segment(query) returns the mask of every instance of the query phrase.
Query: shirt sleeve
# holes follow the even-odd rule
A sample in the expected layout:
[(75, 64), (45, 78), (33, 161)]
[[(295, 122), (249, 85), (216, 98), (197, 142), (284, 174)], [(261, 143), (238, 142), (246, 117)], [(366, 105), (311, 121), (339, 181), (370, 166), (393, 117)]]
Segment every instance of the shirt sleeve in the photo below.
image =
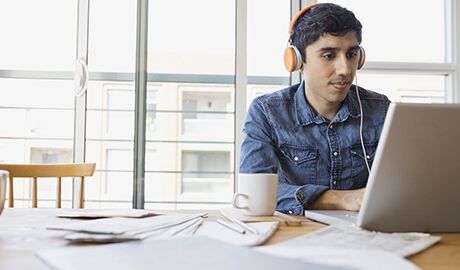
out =
[(299, 215), (303, 215), (305, 209), (320, 197), (322, 193), (329, 189), (327, 186), (308, 184), (301, 186), (286, 183), (280, 181), (278, 188), (278, 192), (277, 211), (285, 213)]
[[(249, 108), (243, 130), (244, 135), (244, 139), (242, 143), (241, 150), (240, 173), (278, 173), (278, 167), (279, 151), (276, 146), (277, 141), (264, 108), (259, 99), (255, 99)], [(304, 211), (304, 207), (312, 203), (325, 191), (329, 189), (325, 186), (309, 184), (301, 186), (292, 184), (284, 179), (279, 179), (278, 191), (277, 210), (284, 213), (302, 215)]]
[(275, 147), (276, 143), (276, 139), (273, 133), (272, 128), (269, 122), (264, 109), (260, 101), (256, 98), (249, 107), (243, 129), (244, 137), (241, 148), (240, 172), (245, 173), (277, 173), (278, 169), (278, 158), (276, 154), (277, 151)]

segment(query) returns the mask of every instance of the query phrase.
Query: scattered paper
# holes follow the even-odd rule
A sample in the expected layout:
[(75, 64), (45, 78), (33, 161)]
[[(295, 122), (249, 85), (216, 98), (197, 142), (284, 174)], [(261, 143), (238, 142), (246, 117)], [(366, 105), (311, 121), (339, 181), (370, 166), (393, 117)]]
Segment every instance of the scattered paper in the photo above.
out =
[(248, 233), (242, 234), (229, 229), (221, 225), (216, 222), (204, 222), (202, 226), (197, 230), (196, 235), (205, 236), (219, 240), (229, 243), (241, 246), (255, 246), (260, 245), (264, 243), (276, 232), (279, 227), (279, 221), (274, 221), (270, 222), (255, 222), (250, 225), (257, 230), (259, 234)]
[(57, 217), (66, 218), (84, 218), (88, 219), (93, 218), (111, 218), (115, 217), (136, 218), (140, 218), (159, 215), (162, 213), (147, 210), (137, 209), (109, 209), (93, 210), (83, 209), (81, 210), (68, 210), (57, 214)]
[(36, 253), (38, 257), (53, 269), (66, 270), (81, 270), (102, 269), (119, 270), (132, 269), (141, 270), (145, 269), (180, 270), (194, 269), (207, 270), (235, 270), (253, 270), (257, 269), (270, 270), (288, 269), (293, 270), (341, 270), (345, 268), (305, 262), (300, 260), (284, 258), (279, 256), (274, 256), (255, 251), (249, 248), (232, 245), (206, 237), (184, 237), (182, 238), (171, 238), (147, 242), (135, 242), (106, 245), (95, 245), (41, 250)]
[(77, 242), (87, 242), (104, 243), (121, 242), (135, 240), (141, 240), (153, 237), (168, 237), (176, 235), (185, 235), (196, 232), (196, 228), (188, 231), (188, 227), (194, 227), (199, 226), (202, 222), (203, 217), (206, 213), (200, 214), (188, 214), (164, 215), (140, 219), (122, 218), (111, 218), (83, 221), (75, 223), (68, 223), (60, 225), (49, 226), (48, 229), (73, 232), (63, 237), (67, 240)]
[(429, 247), (439, 241), (441, 237), (423, 233), (389, 233), (373, 232), (350, 226), (329, 226), (322, 229), (309, 233), (303, 235), (281, 243), (279, 245), (294, 247), (315, 247), (344, 248), (356, 250), (361, 249), (367, 250), (371, 249), (387, 251), (405, 257), (415, 254)]
[(365, 270), (371, 269), (374, 270), (386, 270), (390, 269), (407, 270), (420, 270), (418, 267), (405, 258), (399, 256), (388, 252), (377, 250), (368, 250), (349, 248), (339, 248), (311, 246), (298, 246), (276, 245), (269, 245), (267, 246), (257, 247), (255, 250), (273, 255), (295, 259), (299, 259), (306, 262), (332, 266), (342, 269)]

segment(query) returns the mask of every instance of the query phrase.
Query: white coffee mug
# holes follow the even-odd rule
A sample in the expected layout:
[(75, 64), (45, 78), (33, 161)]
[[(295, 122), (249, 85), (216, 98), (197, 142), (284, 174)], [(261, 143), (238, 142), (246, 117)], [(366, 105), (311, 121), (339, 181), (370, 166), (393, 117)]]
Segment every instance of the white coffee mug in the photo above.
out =
[(242, 209), (246, 215), (257, 216), (266, 216), (273, 215), (276, 209), (278, 186), (278, 175), (276, 174), (257, 173), (253, 174), (242, 174), (244, 173), (238, 175), (238, 193), (234, 194), (232, 202), (233, 208)]
[(9, 179), (9, 173), (8, 171), (0, 170), (0, 214), (1, 214), (3, 210), (6, 197), (7, 180)]

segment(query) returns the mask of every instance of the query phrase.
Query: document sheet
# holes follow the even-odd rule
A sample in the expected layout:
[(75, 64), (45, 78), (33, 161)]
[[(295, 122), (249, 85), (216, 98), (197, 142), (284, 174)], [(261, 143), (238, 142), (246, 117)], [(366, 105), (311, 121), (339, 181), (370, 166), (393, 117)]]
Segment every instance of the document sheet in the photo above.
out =
[(265, 242), (275, 233), (279, 226), (279, 221), (274, 221), (272, 222), (259, 222), (249, 223), (260, 233), (255, 234), (248, 232), (241, 234), (237, 232), (231, 230), (221, 225), (216, 222), (204, 222), (201, 227), (197, 230), (196, 235), (201, 236), (205, 236), (219, 240), (229, 243), (241, 246), (255, 246), (263, 244)]
[(442, 237), (421, 233), (389, 233), (373, 232), (350, 226), (329, 226), (324, 228), (284, 242), (280, 244), (287, 246), (320, 247), (336, 247), (352, 249), (354, 250), (359, 249), (369, 250), (370, 249), (387, 251), (405, 257), (415, 254), (429, 247), (439, 241)]
[(267, 246), (257, 247), (256, 250), (270, 254), (290, 258), (300, 259), (307, 262), (339, 267), (341, 269), (370, 270), (387, 270), (391, 269), (404, 270), (422, 270), (408, 260), (392, 253), (378, 250), (371, 250), (343, 248), (303, 246), (271, 245)]
[(57, 217), (66, 218), (84, 218), (88, 219), (93, 218), (109, 218), (116, 217), (137, 218), (141, 218), (150, 216), (154, 216), (163, 214), (159, 212), (140, 209), (104, 209), (90, 210), (86, 209), (78, 210), (73, 209), (71, 210), (67, 210), (57, 214)]
[(63, 248), (46, 250), (42, 250), (37, 253), (38, 257), (54, 269), (61, 270), (90, 270), (94, 269), (101, 270), (149, 269), (174, 270), (196, 269), (205, 270), (277, 270), (281, 269), (298, 270), (337, 270), (342, 268), (314, 263), (310, 263), (297, 259), (290, 259), (258, 252), (252, 249), (233, 245), (205, 237), (187, 237), (183, 238), (174, 238), (145, 242), (134, 242), (119, 244)]

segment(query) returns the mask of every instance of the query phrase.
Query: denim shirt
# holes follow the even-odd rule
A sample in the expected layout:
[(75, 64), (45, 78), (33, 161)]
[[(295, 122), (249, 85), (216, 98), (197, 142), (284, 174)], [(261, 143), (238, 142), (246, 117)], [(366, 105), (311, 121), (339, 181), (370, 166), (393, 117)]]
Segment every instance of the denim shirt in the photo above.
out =
[[(313, 108), (307, 102), (304, 92), (304, 84), (300, 83), (276, 92), (258, 97), (252, 102), (248, 110), (243, 130), (244, 138), (241, 149), (240, 173), (277, 173), (279, 178), (277, 210), (282, 212), (300, 215), (324, 192), (330, 189), (339, 190), (358, 189), (366, 186), (368, 175), (361, 144), (360, 133), (360, 112), (356, 92), (356, 87), (353, 85), (334, 118), (330, 121), (315, 112)], [(385, 96), (359, 87), (359, 92), (364, 113), (363, 128), (363, 139), (369, 164), (371, 166), (390, 100)]]

